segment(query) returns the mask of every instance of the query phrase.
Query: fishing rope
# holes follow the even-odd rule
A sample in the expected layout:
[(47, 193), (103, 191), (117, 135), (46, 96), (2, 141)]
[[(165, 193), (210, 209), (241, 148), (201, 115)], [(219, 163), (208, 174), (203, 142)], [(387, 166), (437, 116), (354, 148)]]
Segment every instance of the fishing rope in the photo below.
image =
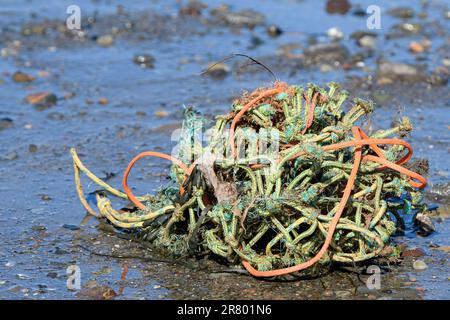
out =
[[(408, 132), (413, 128), (405, 117), (396, 127), (367, 135), (355, 123), (359, 118), (372, 112), (374, 107), (368, 102), (357, 98), (347, 113), (341, 107), (349, 94), (339, 89), (337, 84), (331, 83), (328, 90), (312, 85), (305, 88), (277, 82), (270, 88), (257, 90), (236, 100), (229, 114), (217, 118), (210, 141), (196, 160), (189, 167), (179, 158), (159, 152), (148, 151), (138, 154), (127, 166), (122, 181), (124, 192), (115, 189), (97, 177), (82, 164), (74, 149), (70, 150), (74, 163), (76, 190), (82, 204), (90, 214), (106, 219), (121, 230), (128, 230), (140, 238), (177, 255), (202, 251), (226, 258), (231, 265), (240, 261), (246, 270), (255, 277), (274, 277), (308, 270), (312, 273), (333, 263), (353, 263), (387, 255), (394, 258), (398, 253), (390, 240), (399, 222), (392, 220), (390, 213), (399, 219), (401, 213), (411, 213), (426, 209), (420, 191), (428, 183), (422, 176), (402, 166), (412, 158), (412, 146), (400, 139), (387, 137)], [(128, 186), (128, 176), (135, 163), (143, 157), (156, 157), (171, 161), (175, 185), (163, 188), (154, 196), (135, 196)], [(236, 145), (240, 131), (249, 128), (274, 130), (280, 139), (280, 150), (279, 154), (265, 153), (241, 156)], [(130, 201), (138, 208), (133, 211), (115, 211), (106, 195), (96, 194), (98, 213), (87, 202), (81, 185), (80, 170), (108, 193)], [(188, 109), (183, 127), (183, 150), (192, 150), (194, 112)], [(225, 146), (225, 150), (215, 150), (219, 146)]]

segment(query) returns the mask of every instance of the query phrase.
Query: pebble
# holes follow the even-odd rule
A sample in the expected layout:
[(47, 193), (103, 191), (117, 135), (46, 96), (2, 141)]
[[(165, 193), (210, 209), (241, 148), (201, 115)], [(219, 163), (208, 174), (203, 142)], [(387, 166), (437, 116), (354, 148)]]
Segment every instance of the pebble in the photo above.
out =
[(181, 7), (179, 11), (179, 15), (188, 16), (199, 16), (202, 14), (202, 10), (207, 7), (207, 5), (197, 0), (190, 0), (187, 4), (186, 6)]
[(57, 101), (57, 99), (56, 95), (50, 92), (40, 92), (35, 94), (31, 94), (25, 97), (25, 101), (30, 104), (34, 106), (39, 110), (43, 110), (55, 105), (56, 105)]
[(269, 36), (274, 38), (280, 36), (283, 32), (279, 27), (275, 25), (270, 25), (266, 30), (266, 31)]
[(423, 271), (421, 270), (426, 270), (428, 267), (426, 263), (422, 260), (416, 260), (415, 262), (414, 260), (413, 266), (414, 270)]
[(115, 291), (111, 288), (106, 286), (96, 285), (95, 286), (82, 289), (80, 292), (76, 294), (77, 297), (81, 299), (96, 300), (109, 300), (113, 299), (117, 295)]
[(345, 299), (350, 297), (351, 295), (352, 297), (352, 292), (343, 290), (337, 290), (339, 291), (335, 291), (336, 298), (341, 299)]
[[(46, 227), (42, 225), (35, 225), (31, 227), (31, 230), (37, 232), (45, 231), (46, 229)], [(43, 208), (38, 208), (41, 209)], [(40, 210), (43, 211), (45, 210)]]
[(445, 58), (442, 60), (442, 64), (447, 67), (450, 67), (450, 60), (449, 58)]
[(325, 297), (332, 297), (334, 294), (332, 290), (325, 290), (322, 295)]
[(376, 44), (376, 37), (375, 37), (368, 35), (363, 35), (357, 42), (357, 44), (362, 47), (369, 48), (374, 48)]
[(4, 155), (0, 155), (0, 160), (7, 161), (11, 161), (15, 160), (19, 157), (17, 152), (13, 151), (13, 152), (8, 153)]
[(434, 232), (435, 232), (436, 229), (430, 217), (422, 213), (418, 213), (415, 218), (414, 222), (419, 228), (419, 233), (422, 235), (428, 235)]
[(107, 98), (103, 97), (99, 99), (98, 102), (100, 105), (106, 105), (110, 102), (109, 101)]
[(97, 44), (104, 47), (108, 47), (112, 45), (114, 40), (112, 35), (104, 35), (96, 39)]
[(338, 28), (337, 27), (333, 27), (327, 30), (327, 34), (331, 39), (335, 40), (339, 40), (343, 38), (344, 37), (344, 33)]
[(30, 280), (33, 278), (25, 274), (16, 274), (16, 277), (21, 280)]
[(443, 251), (443, 252), (450, 253), (450, 246), (439, 246), (432, 249), (436, 250)]
[(231, 27), (246, 27), (251, 29), (264, 23), (265, 19), (264, 15), (254, 10), (250, 9), (246, 9), (236, 12), (231, 12), (229, 6), (223, 5), (211, 10), (209, 13), (221, 22)]
[(69, 230), (76, 231), (74, 230), (78, 230), (81, 228), (75, 225), (68, 224), (64, 224), (62, 227)]
[(30, 153), (34, 153), (38, 151), (38, 147), (34, 144), (30, 144), (28, 148), (28, 149)]
[(228, 74), (230, 71), (229, 67), (222, 63), (218, 63), (214, 64), (209, 64), (205, 73), (205, 75), (206, 75), (216, 80), (221, 80), (225, 78)]
[(421, 53), (425, 50), (424, 46), (421, 43), (414, 41), (412, 42), (411, 42), (409, 46), (409, 50), (414, 53)]
[(148, 54), (137, 54), (139, 55), (135, 55), (133, 59), (133, 62), (138, 65), (142, 68), (154, 68), (155, 60), (156, 59), (152, 56)]
[(156, 111), (154, 114), (156, 117), (161, 118), (169, 116), (169, 113), (166, 111), (159, 110), (161, 111)]
[(330, 14), (338, 13), (339, 14), (345, 14), (350, 10), (351, 6), (350, 2), (347, 0), (327, 0), (326, 7), (326, 12)]
[(337, 61), (342, 62), (349, 58), (349, 52), (347, 48), (338, 43), (334, 42), (332, 43), (321, 43), (312, 45), (304, 50), (305, 62), (306, 65), (311, 64), (318, 63), (322, 62), (333, 63)]
[(20, 71), (18, 71), (13, 74), (12, 78), (14, 82), (21, 83), (32, 82), (35, 78), (32, 76), (28, 74), (26, 74)]
[(10, 128), (13, 126), (13, 120), (9, 118), (5, 117), (0, 119), (0, 131)]
[(409, 19), (414, 17), (414, 12), (411, 8), (405, 7), (398, 7), (396, 8), (390, 9), (388, 12), (388, 14), (394, 17), (404, 19)]
[(425, 253), (422, 249), (418, 248), (416, 248), (412, 249), (405, 250), (402, 252), (402, 256), (405, 257), (420, 257), (425, 255)]
[(378, 68), (378, 78), (386, 78), (392, 80), (417, 81), (425, 80), (427, 75), (424, 75), (420, 68), (414, 65), (408, 64), (383, 61), (379, 63)]

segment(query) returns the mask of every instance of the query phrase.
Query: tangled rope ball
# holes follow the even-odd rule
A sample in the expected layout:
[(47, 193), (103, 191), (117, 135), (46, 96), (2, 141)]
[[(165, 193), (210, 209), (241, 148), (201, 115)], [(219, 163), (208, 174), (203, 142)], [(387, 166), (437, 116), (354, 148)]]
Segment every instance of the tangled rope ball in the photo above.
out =
[[(310, 84), (305, 88), (276, 82), (272, 87), (258, 89), (237, 99), (228, 114), (218, 117), (210, 129), (208, 143), (205, 147), (195, 139), (199, 124), (206, 121), (197, 113), (188, 108), (179, 143), (179, 158), (158, 152), (142, 152), (131, 161), (123, 177), (124, 192), (115, 189), (98, 178), (85, 167), (72, 148), (77, 191), (81, 202), (88, 212), (109, 222), (122, 231), (128, 232), (175, 255), (211, 254), (233, 265), (240, 263), (255, 277), (271, 277), (301, 272), (312, 274), (335, 263), (356, 263), (379, 257), (394, 257), (399, 254), (390, 240), (405, 213), (426, 211), (420, 191), (427, 183), (424, 177), (402, 166), (412, 157), (412, 147), (406, 142), (393, 136), (404, 136), (413, 129), (407, 117), (391, 129), (377, 131), (368, 135), (355, 125), (358, 119), (373, 112), (373, 104), (356, 98), (345, 113), (342, 109), (349, 94), (332, 82), (327, 89)], [(146, 156), (162, 158), (172, 162), (171, 172), (172, 186), (164, 187), (154, 196), (135, 196), (127, 184), (128, 175), (136, 162)], [(80, 170), (111, 195), (131, 201), (137, 208), (130, 211), (113, 210), (110, 200), (104, 194), (96, 193), (98, 212), (91, 207), (85, 197), (80, 180)]]

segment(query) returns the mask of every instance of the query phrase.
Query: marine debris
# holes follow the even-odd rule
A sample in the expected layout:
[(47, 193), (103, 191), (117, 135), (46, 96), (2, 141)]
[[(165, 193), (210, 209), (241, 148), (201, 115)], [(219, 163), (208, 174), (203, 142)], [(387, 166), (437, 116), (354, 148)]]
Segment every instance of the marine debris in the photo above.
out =
[[(130, 233), (173, 255), (200, 255), (209, 254), (230, 265), (242, 264), (249, 273), (257, 277), (270, 277), (290, 274), (315, 275), (335, 264), (354, 264), (381, 257), (395, 259), (400, 253), (391, 240), (398, 227), (402, 225), (404, 214), (416, 214), (427, 210), (420, 190), (428, 183), (422, 176), (402, 166), (412, 157), (411, 145), (395, 136), (404, 137), (413, 128), (406, 116), (396, 127), (367, 134), (354, 123), (373, 112), (373, 103), (360, 99), (351, 102), (346, 113), (342, 108), (349, 95), (335, 83), (330, 83), (326, 89), (309, 83), (306, 87), (277, 82), (272, 86), (244, 94), (234, 102), (228, 114), (216, 117), (214, 125), (208, 127), (206, 144), (197, 138), (208, 121), (192, 109), (187, 109), (176, 156), (150, 151), (139, 154), (130, 163), (123, 176), (123, 193), (97, 177), (83, 165), (75, 150), (71, 150), (74, 163), (76, 188), (81, 202), (88, 212), (114, 225), (118, 231)], [(155, 195), (134, 196), (126, 181), (135, 163), (143, 157), (157, 157), (172, 161), (169, 185), (160, 189)], [(86, 199), (80, 180), (80, 170), (105, 191), (95, 193), (97, 210), (93, 209)], [(114, 210), (108, 195), (129, 200), (136, 206), (131, 210)]]

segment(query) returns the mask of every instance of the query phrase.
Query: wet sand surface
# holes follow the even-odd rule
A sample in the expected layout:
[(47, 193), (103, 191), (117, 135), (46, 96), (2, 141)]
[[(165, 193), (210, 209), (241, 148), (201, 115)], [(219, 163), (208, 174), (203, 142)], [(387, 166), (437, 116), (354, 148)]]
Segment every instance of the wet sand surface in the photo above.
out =
[[(209, 1), (207, 7), (167, 1), (77, 1), (81, 9), (82, 32), (69, 31), (65, 26), (66, 10), (71, 1), (40, 2), (4, 0), (0, 8), (0, 191), (2, 202), (0, 218), (0, 299), (83, 299), (87, 298), (158, 299), (446, 299), (450, 297), (450, 278), (448, 263), (449, 234), (449, 192), (450, 93), (448, 81), (450, 74), (450, 7), (446, 1), (395, 1), (352, 1), (350, 6), (326, 6), (325, 2), (284, 0), (280, 1)], [(170, 152), (176, 143), (170, 136), (181, 124), (184, 107), (192, 105), (209, 117), (226, 112), (232, 100), (243, 92), (273, 82), (271, 75), (258, 66), (243, 66), (249, 62), (239, 59), (228, 60), (217, 75), (198, 75), (209, 63), (220, 60), (232, 53), (245, 53), (263, 62), (282, 80), (294, 84), (338, 82), (354, 96), (373, 99), (376, 104), (375, 114), (362, 125), (373, 128), (386, 128), (406, 114), (415, 128), (407, 140), (413, 145), (415, 156), (429, 160), (427, 199), (440, 207), (432, 216), (437, 231), (428, 237), (418, 236), (411, 223), (405, 235), (396, 237), (395, 241), (405, 244), (407, 255), (400, 264), (383, 267), (380, 290), (369, 290), (365, 285), (368, 275), (351, 268), (335, 270), (320, 278), (285, 282), (253, 279), (241, 270), (230, 269), (211, 260), (172, 260), (141, 244), (118, 237), (106, 226), (93, 219), (87, 219), (75, 192), (69, 147), (76, 147), (84, 163), (94, 172), (120, 188), (122, 171), (134, 155), (147, 150)], [(152, 193), (166, 183), (167, 162), (152, 160), (137, 164), (129, 183), (140, 193)], [(367, 30), (364, 11), (373, 2), (381, 7), (381, 30)], [(82, 291), (68, 291), (66, 270), (69, 265), (78, 265), (81, 271)], [(52, 92), (45, 105), (33, 106), (24, 97), (40, 92)], [(426, 263), (426, 270), (416, 271), (412, 265), (417, 259)], [(343, 37), (339, 41), (339, 32), (326, 30), (337, 26)], [(95, 191), (95, 186), (86, 184), (86, 191)], [(283, 31), (278, 37), (275, 26)]]

